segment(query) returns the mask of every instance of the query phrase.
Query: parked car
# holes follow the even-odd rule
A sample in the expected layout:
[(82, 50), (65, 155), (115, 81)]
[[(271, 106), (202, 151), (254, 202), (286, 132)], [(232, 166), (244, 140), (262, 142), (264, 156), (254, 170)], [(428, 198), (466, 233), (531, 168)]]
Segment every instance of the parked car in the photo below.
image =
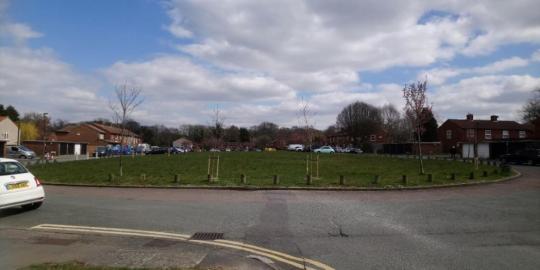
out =
[(151, 151), (146, 154), (149, 155), (154, 155), (161, 154), (165, 154), (169, 153), (169, 148), (167, 147), (153, 147)]
[(104, 157), (108, 155), (108, 148), (105, 146), (99, 146), (97, 147), (96, 148), (96, 152), (94, 153), (94, 157)]
[(516, 153), (503, 155), (500, 158), (502, 163), (507, 163), (528, 164), (532, 165), (539, 164), (540, 164), (540, 149), (528, 149), (524, 150), (518, 151)]
[(31, 210), (36, 209), (41, 206), (45, 198), (44, 190), (39, 180), (20, 163), (17, 161), (12, 159), (0, 158), (0, 209), (22, 206), (25, 209)]
[(304, 151), (304, 145), (300, 144), (289, 144), (287, 148), (287, 150), (291, 151), (295, 151), (300, 152)]
[(30, 149), (22, 145), (10, 145), (12, 146), (7, 146), (7, 157), (11, 158), (28, 159), (32, 159), (36, 157), (36, 153)]
[(143, 144), (138, 144), (135, 151), (137, 152), (135, 153), (147, 153), (151, 151), (151, 149), (150, 145), (146, 143), (141, 143)]
[(364, 152), (359, 148), (349, 147), (348, 147), (346, 148), (345, 148), (343, 152), (346, 153), (359, 154)]
[(330, 146), (323, 146), (314, 150), (315, 153), (335, 153), (335, 150)]
[(171, 147), (170, 149), (170, 153), (173, 154), (178, 154), (185, 153), (188, 151), (185, 148), (181, 147)]

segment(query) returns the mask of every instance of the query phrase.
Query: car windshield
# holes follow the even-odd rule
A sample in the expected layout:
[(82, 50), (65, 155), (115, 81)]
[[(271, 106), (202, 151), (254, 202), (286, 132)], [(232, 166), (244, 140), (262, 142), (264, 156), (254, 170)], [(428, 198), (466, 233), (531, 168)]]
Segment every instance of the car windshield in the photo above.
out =
[(24, 166), (17, 162), (1, 162), (0, 165), (0, 176), (10, 175), (26, 173), (28, 172)]
[(32, 150), (25, 146), (19, 146), (19, 149), (25, 151), (32, 151)]

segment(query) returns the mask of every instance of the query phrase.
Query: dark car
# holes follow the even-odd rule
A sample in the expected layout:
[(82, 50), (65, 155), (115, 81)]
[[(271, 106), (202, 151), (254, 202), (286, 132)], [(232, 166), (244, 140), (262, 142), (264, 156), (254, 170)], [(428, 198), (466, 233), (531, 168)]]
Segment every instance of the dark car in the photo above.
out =
[(507, 154), (500, 157), (501, 161), (501, 162), (506, 163), (527, 164), (534, 165), (540, 164), (540, 149), (528, 149), (526, 150), (522, 150), (512, 154)]
[(152, 148), (152, 150), (151, 151), (146, 154), (148, 155), (152, 155), (163, 154), (167, 154), (169, 152), (169, 148), (165, 147), (160, 147), (156, 148)]
[(106, 146), (99, 146), (96, 148), (96, 152), (94, 154), (95, 157), (104, 157), (108, 155), (108, 150)]

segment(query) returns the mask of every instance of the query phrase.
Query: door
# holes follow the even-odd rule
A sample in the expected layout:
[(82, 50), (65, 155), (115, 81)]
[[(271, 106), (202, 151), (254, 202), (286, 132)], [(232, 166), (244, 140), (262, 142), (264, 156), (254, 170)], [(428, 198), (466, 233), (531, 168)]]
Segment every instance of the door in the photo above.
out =
[(465, 158), (473, 158), (474, 156), (474, 145), (472, 144), (463, 144), (462, 147), (462, 157)]
[(80, 155), (81, 153), (81, 145), (79, 144), (75, 144), (74, 147), (74, 155)]
[(490, 147), (488, 143), (482, 143), (478, 144), (478, 157), (481, 158), (486, 159), (490, 158)]

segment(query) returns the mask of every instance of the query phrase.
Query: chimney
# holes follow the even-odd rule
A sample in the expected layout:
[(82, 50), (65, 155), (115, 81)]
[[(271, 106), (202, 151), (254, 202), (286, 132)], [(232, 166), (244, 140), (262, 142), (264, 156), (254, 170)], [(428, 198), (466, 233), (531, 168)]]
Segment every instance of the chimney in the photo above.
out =
[(496, 122), (494, 121), (498, 121), (498, 116), (496, 115), (491, 115), (491, 121)]
[(470, 121), (474, 120), (473, 119), (473, 114), (469, 113), (466, 115), (466, 119)]

